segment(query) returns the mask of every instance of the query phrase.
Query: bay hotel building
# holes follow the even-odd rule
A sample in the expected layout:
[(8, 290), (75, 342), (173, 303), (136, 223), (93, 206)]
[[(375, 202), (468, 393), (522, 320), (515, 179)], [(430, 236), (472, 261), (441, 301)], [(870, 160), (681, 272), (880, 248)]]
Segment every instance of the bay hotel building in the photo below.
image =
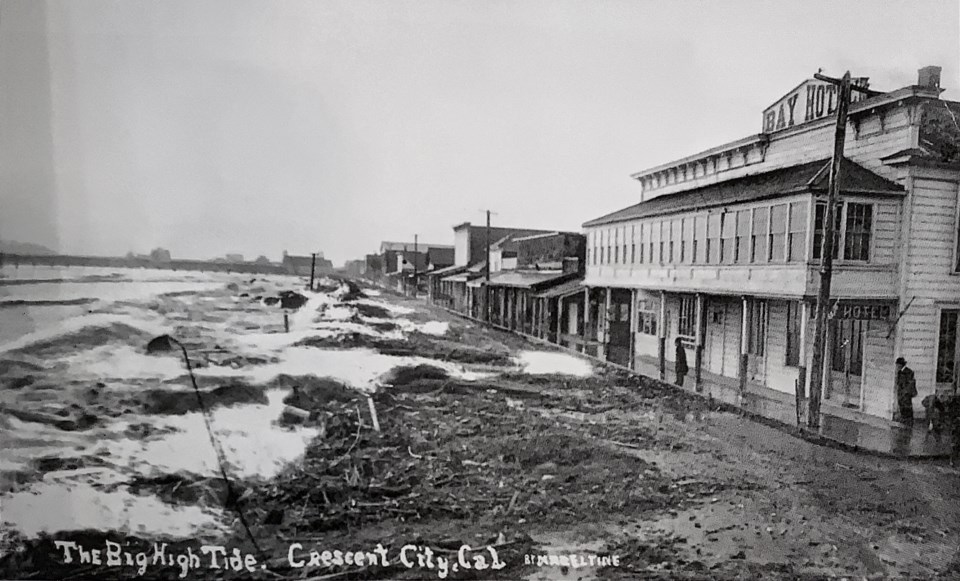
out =
[[(782, 397), (808, 397), (825, 203), (835, 130), (836, 87), (822, 81), (806, 80), (763, 112), (760, 133), (632, 175), (643, 187), (640, 203), (584, 223), (587, 245), (585, 333), (588, 353), (633, 369), (671, 377), (675, 338), (681, 338), (691, 370), (687, 380)], [(904, 356), (915, 373), (920, 394), (913, 402), (918, 411), (923, 396), (958, 387), (960, 288), (960, 152), (960, 104), (940, 99), (940, 67), (921, 68), (917, 84), (869, 97), (853, 92), (837, 206), (831, 313), (828, 329), (824, 403), (887, 419), (894, 417), (895, 357)]]

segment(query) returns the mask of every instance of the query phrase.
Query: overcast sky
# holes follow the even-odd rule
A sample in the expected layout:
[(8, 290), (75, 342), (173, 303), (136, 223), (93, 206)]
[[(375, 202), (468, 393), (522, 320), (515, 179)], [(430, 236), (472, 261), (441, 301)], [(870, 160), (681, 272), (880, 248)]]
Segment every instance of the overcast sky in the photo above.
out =
[(484, 222), (483, 209), (494, 210), (494, 225), (579, 230), (582, 222), (638, 201), (640, 190), (630, 173), (761, 131), (761, 110), (822, 67), (827, 75), (870, 76), (873, 89), (890, 90), (915, 83), (918, 67), (942, 65), (944, 98), (959, 99), (960, 12), (956, 1), (561, 1), (418, 1), (68, 0), (0, 0), (0, 238), (40, 243), (65, 253), (120, 255), (165, 246), (177, 257), (209, 258), (231, 252), (254, 256), (321, 251), (337, 263), (377, 250), (380, 240), (413, 240), (452, 244), (452, 226), (463, 221)]

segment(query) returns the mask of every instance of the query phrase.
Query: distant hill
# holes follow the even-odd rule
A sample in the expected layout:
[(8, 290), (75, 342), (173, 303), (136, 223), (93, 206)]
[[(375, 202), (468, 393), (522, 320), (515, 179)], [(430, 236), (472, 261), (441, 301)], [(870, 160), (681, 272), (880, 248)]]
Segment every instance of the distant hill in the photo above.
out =
[(4, 240), (0, 240), (0, 253), (26, 255), (54, 255), (57, 253), (42, 245), (30, 243), (23, 243), (15, 241)]

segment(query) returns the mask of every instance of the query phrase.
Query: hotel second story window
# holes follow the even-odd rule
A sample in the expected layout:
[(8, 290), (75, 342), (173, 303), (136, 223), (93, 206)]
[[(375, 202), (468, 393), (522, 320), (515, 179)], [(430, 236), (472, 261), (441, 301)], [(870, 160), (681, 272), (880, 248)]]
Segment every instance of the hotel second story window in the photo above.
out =
[(696, 304), (694, 296), (687, 295), (683, 295), (680, 300), (678, 320), (678, 336), (692, 340), (696, 334)]
[(630, 238), (631, 246), (631, 254), (630, 263), (636, 263), (636, 233), (635, 226), (631, 226), (631, 240)]
[(736, 236), (735, 263), (745, 263), (749, 261), (749, 248), (751, 220), (751, 214), (750, 210), (742, 210), (737, 212), (736, 217)]
[(643, 226), (645, 225), (641, 223), (639, 226), (639, 252), (638, 257), (641, 264), (645, 262), (644, 258), (645, 256), (645, 251), (647, 240), (646, 236), (648, 235), (649, 231)]
[(770, 233), (768, 237), (769, 245), (769, 256), (771, 262), (783, 262), (785, 257), (785, 249), (787, 218), (787, 205), (785, 204), (771, 206), (770, 229)]
[(620, 262), (619, 245), (619, 228), (614, 231), (614, 256), (613, 263), (616, 264)]
[(608, 230), (606, 234), (606, 263), (608, 264), (612, 263), (612, 251), (611, 232)]
[[(822, 256), (824, 237), (824, 229), (826, 210), (827, 206), (826, 203), (817, 203), (815, 208), (814, 225), (814, 233), (812, 253), (812, 259), (816, 260), (820, 260)], [(834, 238), (833, 257), (835, 260), (839, 258), (839, 254), (842, 231), (842, 214), (843, 204), (839, 203), (835, 205), (834, 220)]]
[(622, 237), (622, 253), (623, 263), (626, 264), (628, 263), (628, 255), (627, 248), (628, 250), (627, 237), (627, 230), (624, 225), (622, 232), (623, 236)]
[(957, 220), (956, 234), (955, 257), (955, 265), (954, 272), (960, 273), (960, 199), (958, 199)]
[(721, 214), (710, 214), (707, 218), (708, 222), (707, 243), (707, 262), (710, 264), (720, 264), (720, 240), (721, 218)]
[(659, 316), (658, 308), (659, 306), (657, 301), (647, 300), (638, 300), (638, 332), (647, 335), (657, 336), (657, 323)]
[(707, 262), (707, 216), (703, 215), (694, 217), (694, 235), (692, 251), (693, 262), (704, 264)]
[(660, 227), (659, 222), (654, 222), (647, 225), (651, 229), (649, 249), (650, 251), (649, 262), (653, 264), (657, 263), (657, 255), (656, 251), (659, 244)]
[(806, 202), (796, 202), (790, 204), (790, 218), (788, 247), (789, 251), (788, 260), (792, 262), (806, 261), (807, 229), (808, 215)]
[(721, 247), (722, 262), (725, 264), (733, 264), (735, 256), (736, 220), (736, 214), (733, 212), (725, 212), (722, 216), (722, 224)]
[(658, 257), (658, 262), (663, 265), (665, 261), (665, 251), (669, 233), (669, 224), (665, 221), (660, 221), (658, 227), (659, 234), (658, 237), (659, 244)]
[(754, 208), (753, 215), (753, 228), (751, 238), (751, 262), (756, 263), (765, 263), (768, 259), (767, 240), (768, 242), (769, 207)]
[(654, 263), (655, 259), (654, 248), (655, 248), (654, 223), (647, 223), (646, 228), (645, 239), (647, 247), (647, 252), (646, 256), (649, 263)]
[(844, 260), (869, 261), (870, 257), (872, 222), (872, 204), (847, 203), (846, 214), (846, 227), (844, 233)]

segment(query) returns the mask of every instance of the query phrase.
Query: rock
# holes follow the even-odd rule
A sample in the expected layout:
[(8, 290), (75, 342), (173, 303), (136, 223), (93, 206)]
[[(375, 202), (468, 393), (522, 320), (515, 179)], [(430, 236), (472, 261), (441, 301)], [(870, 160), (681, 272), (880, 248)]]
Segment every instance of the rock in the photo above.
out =
[(307, 422), (310, 417), (310, 413), (308, 411), (292, 406), (289, 405), (285, 406), (280, 418), (280, 423), (284, 425), (301, 425)]
[(284, 291), (280, 293), (279, 297), (281, 308), (288, 309), (299, 309), (307, 302), (307, 298), (302, 294), (292, 291)]
[(263, 299), (263, 303), (268, 306), (272, 306), (276, 305), (280, 302), (280, 298), (276, 297), (266, 297), (264, 298)]
[(226, 285), (226, 289), (233, 292), (238, 292), (239, 290), (239, 285), (236, 283), (230, 282), (232, 283), (230, 283)]
[(175, 345), (172, 339), (169, 335), (161, 335), (151, 340), (147, 345), (147, 353), (150, 354), (174, 351)]

